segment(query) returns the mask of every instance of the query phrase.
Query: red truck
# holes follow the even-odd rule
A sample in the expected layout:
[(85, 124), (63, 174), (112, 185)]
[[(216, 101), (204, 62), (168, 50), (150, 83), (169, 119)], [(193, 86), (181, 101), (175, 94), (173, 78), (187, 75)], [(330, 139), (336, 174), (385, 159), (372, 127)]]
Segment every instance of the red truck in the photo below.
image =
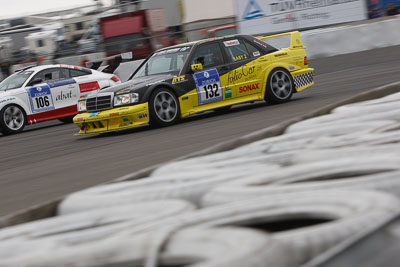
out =
[(105, 51), (107, 57), (112, 56), (126, 52), (133, 52), (133, 59), (139, 59), (147, 57), (151, 52), (167, 45), (168, 39), (162, 37), (154, 38), (148, 38), (157, 35), (161, 35), (166, 33), (166, 24), (163, 9), (150, 9), (148, 10), (142, 10), (124, 13), (100, 18), (99, 24)]
[(216, 37), (220, 37), (224, 36), (237, 34), (237, 26), (233, 24), (228, 25), (222, 26), (221, 26), (208, 30), (208, 38)]

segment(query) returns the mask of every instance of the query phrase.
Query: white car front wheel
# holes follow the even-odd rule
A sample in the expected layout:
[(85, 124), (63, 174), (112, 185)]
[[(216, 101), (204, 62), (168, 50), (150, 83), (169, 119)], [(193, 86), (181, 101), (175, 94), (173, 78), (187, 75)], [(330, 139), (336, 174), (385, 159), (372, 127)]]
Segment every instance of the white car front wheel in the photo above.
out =
[(26, 122), (26, 117), (25, 113), (22, 108), (16, 105), (11, 104), (11, 105), (6, 106), (1, 110), (0, 115), (0, 132), (4, 134), (4, 135), (8, 135), (15, 134), (20, 132), (24, 129)]

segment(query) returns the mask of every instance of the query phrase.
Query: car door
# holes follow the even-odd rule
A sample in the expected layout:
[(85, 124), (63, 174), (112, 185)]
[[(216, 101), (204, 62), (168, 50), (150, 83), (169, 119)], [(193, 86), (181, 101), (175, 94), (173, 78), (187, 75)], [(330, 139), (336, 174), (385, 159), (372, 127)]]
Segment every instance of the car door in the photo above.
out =
[(44, 82), (27, 89), (32, 111), (32, 113), (41, 113), (46, 112), (46, 116), (41, 116), (40, 120), (50, 119), (58, 117), (69, 116), (76, 114), (77, 110), (76, 106), (79, 98), (78, 88), (75, 80), (71, 78), (67, 69), (63, 68), (52, 68), (43, 70), (36, 74), (32, 79), (32, 81), (39, 78)]
[(205, 105), (226, 100), (223, 86), (220, 77), (229, 71), (229, 67), (226, 66), (226, 62), (221, 49), (219, 42), (216, 41), (199, 45), (194, 52), (190, 60), (190, 64), (197, 64), (201, 63), (204, 70), (193, 73), (193, 78), (198, 98), (197, 106)]
[(262, 51), (259, 50), (241, 38), (235, 38), (231, 39), (223, 40), (223, 48), (228, 60), (228, 65), (231, 71), (228, 74), (226, 78), (227, 85), (233, 89), (233, 98), (238, 98), (249, 95), (256, 94), (260, 94), (262, 91), (262, 82), (260, 72), (259, 63), (255, 59), (261, 56)]

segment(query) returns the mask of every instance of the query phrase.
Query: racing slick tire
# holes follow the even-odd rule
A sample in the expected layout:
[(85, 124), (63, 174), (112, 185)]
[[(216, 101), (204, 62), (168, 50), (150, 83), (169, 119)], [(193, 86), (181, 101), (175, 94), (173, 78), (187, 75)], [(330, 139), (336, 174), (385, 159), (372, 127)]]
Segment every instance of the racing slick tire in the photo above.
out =
[(59, 121), (64, 123), (66, 124), (73, 123), (73, 120), (74, 116), (68, 116), (70, 117), (65, 117), (57, 119), (59, 120)]
[(26, 116), (25, 112), (20, 106), (12, 104), (5, 106), (0, 112), (0, 132), (6, 135), (16, 134), (22, 131), (24, 128), (26, 124)]
[(280, 104), (289, 101), (292, 96), (295, 89), (294, 82), (292, 77), (289, 72), (282, 68), (277, 68), (270, 72), (267, 82), (265, 97), (265, 102), (272, 104)]
[(152, 94), (149, 103), (150, 121), (150, 125), (153, 126), (163, 127), (171, 125), (175, 123), (179, 118), (180, 111), (178, 99), (172, 91), (166, 88), (157, 88)]

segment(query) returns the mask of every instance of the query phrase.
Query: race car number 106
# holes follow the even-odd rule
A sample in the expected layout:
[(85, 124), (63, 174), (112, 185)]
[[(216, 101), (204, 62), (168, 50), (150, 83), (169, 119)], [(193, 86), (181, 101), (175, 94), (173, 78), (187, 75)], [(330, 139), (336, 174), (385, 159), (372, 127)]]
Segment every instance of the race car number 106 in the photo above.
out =
[(195, 81), (198, 97), (198, 101), (199, 105), (209, 104), (210, 103), (223, 100), (222, 89), (220, 82), (220, 78), (217, 69), (212, 69), (207, 71), (198, 72), (193, 75)]
[(46, 111), (55, 109), (54, 108), (51, 93), (49, 86), (41, 86), (43, 87), (32, 88), (28, 89), (29, 98), (31, 106), (32, 112), (35, 113)]

